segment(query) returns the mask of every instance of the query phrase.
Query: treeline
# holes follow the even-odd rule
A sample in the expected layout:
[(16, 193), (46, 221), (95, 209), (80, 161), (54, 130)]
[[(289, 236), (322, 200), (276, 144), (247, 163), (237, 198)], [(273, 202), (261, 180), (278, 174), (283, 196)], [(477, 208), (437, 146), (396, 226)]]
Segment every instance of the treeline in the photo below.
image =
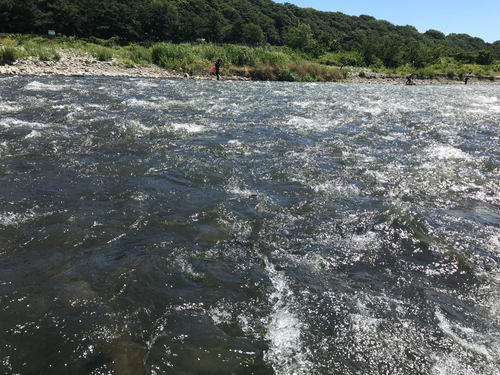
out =
[(323, 12), (308, 8), (300, 8), (291, 4), (279, 4), (268, 0), (36, 0), (0, 0), (0, 33), (29, 33), (46, 35), (48, 30), (54, 30), (57, 34), (82, 38), (118, 39), (123, 42), (149, 44), (160, 42), (182, 43), (187, 42), (203, 42), (241, 44), (253, 46), (285, 46), (326, 64), (340, 64), (358, 66), (382, 66), (393, 68), (409, 62), (417, 68), (438, 62), (444, 57), (452, 57), (460, 63), (490, 65), (500, 58), (500, 41), (485, 43), (482, 39), (463, 34), (446, 35), (436, 30), (429, 30), (421, 34), (413, 26), (399, 26), (364, 15), (358, 17), (350, 16), (337, 12)]

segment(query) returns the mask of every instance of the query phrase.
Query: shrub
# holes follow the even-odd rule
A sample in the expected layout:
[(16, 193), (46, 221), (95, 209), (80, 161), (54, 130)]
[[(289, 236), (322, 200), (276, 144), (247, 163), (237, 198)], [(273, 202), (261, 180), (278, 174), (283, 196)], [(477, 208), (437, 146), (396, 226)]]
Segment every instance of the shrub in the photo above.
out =
[(436, 74), (435, 70), (431, 67), (423, 67), (425, 68), (420, 68), (415, 71), (415, 76), (422, 78), (431, 78), (435, 76)]
[(340, 65), (349, 66), (362, 66), (364, 63), (363, 58), (359, 52), (347, 51), (341, 51), (343, 52), (339, 52)]
[(134, 63), (151, 63), (152, 61), (151, 53), (151, 49), (142, 47), (135, 44), (131, 44), (125, 48), (126, 53), (124, 57), (127, 59), (127, 58)]
[(5, 62), (9, 62), (17, 60), (19, 57), (19, 53), (17, 49), (17, 48), (10, 46), (6, 46), (0, 49), (0, 61)]
[(295, 72), (290, 71), (289, 69), (285, 67), (286, 68), (279, 69), (276, 74), (276, 80), (281, 81), (290, 81), (288, 82), (300, 81), (300, 75)]
[(42, 47), (37, 52), (38, 57), (41, 61), (60, 60), (61, 56), (59, 54), (56, 50), (52, 48)]
[(40, 41), (43, 41), (43, 38), (37, 37), (31, 40), (25, 41), (22, 46), (26, 56), (36, 56), (42, 61), (58, 60), (62, 57), (60, 55), (56, 50), (56, 49), (52, 47), (48, 47), (41, 44)]
[(476, 62), (481, 65), (490, 65), (494, 63), (495, 62), (495, 58), (494, 54), (490, 51), (486, 50), (479, 50), (477, 53)]
[(121, 61), (121, 66), (122, 64), (125, 68), (129, 69), (130, 68), (134, 68), (135, 66), (134, 62), (128, 59), (125, 59)]
[(185, 66), (195, 62), (194, 48), (190, 46), (183, 44), (174, 44), (158, 43), (153, 46), (151, 52), (152, 62), (155, 64), (167, 69), (173, 69)]
[(104, 47), (96, 47), (92, 52), (93, 57), (94, 57), (100, 61), (110, 61), (113, 57), (113, 53), (111, 49)]
[(5, 37), (7, 38), (0, 39), (0, 45), (8, 46), (12, 46), (13, 47), (18, 45), (18, 44), (17, 40), (13, 39), (9, 37)]
[(255, 66), (257, 61), (254, 54), (249, 47), (237, 45), (230, 44), (226, 44), (223, 48), (224, 53), (225, 57), (224, 61), (231, 64), (238, 66)]

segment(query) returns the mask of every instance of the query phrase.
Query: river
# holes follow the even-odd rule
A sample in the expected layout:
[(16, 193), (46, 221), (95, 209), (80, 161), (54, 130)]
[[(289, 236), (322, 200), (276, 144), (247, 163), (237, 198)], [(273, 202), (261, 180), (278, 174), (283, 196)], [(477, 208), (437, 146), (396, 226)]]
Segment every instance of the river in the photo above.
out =
[(441, 85), (403, 86), (333, 83), (279, 83), (92, 77), (45, 77), (0, 75), (0, 373), (10, 374), (293, 375), (352, 374), (499, 374), (500, 362), (500, 85)]

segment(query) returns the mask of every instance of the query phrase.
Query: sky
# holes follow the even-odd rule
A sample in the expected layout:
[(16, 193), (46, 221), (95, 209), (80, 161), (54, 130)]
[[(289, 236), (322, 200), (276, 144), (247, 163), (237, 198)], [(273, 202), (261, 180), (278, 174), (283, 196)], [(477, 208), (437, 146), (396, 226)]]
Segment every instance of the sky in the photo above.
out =
[(330, 0), (274, 0), (280, 3), (288, 2), (303, 8), (311, 8), (322, 11), (340, 12), (351, 16), (368, 15), (400, 26), (409, 25), (416, 27), (419, 32), (423, 33), (431, 28), (442, 32), (446, 35), (453, 33), (459, 34), (464, 33), (474, 37), (479, 37), (489, 44), (500, 39), (500, 0), (415, 0), (346, 0), (342, 1)]

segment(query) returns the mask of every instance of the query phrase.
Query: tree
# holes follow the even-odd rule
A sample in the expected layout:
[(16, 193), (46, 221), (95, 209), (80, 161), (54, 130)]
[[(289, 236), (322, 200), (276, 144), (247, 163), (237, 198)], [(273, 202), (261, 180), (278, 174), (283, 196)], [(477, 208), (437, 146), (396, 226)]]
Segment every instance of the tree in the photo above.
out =
[(248, 23), (243, 26), (243, 37), (245, 42), (250, 44), (252, 45), (256, 45), (263, 44), (265, 41), (264, 34), (260, 26), (257, 25), (252, 23)]
[(398, 67), (401, 63), (401, 43), (398, 36), (394, 34), (384, 36), (380, 49), (380, 57), (384, 66), (390, 68), (394, 68)]
[(431, 29), (429, 29), (423, 34), (431, 38), (439, 40), (443, 40), (446, 38), (444, 33), (441, 32), (437, 30)]
[(290, 27), (287, 31), (284, 37), (284, 41), (286, 45), (294, 49), (304, 52), (312, 41), (312, 37), (311, 26), (304, 24), (299, 24), (298, 27)]
[(418, 68), (423, 67), (430, 61), (430, 56), (427, 48), (420, 43), (416, 42), (412, 42), (408, 47), (404, 57), (409, 61), (412, 62), (413, 66)]
[(494, 54), (490, 51), (486, 50), (479, 50), (477, 53), (476, 62), (481, 65), (490, 65), (494, 63), (495, 62), (495, 58)]

